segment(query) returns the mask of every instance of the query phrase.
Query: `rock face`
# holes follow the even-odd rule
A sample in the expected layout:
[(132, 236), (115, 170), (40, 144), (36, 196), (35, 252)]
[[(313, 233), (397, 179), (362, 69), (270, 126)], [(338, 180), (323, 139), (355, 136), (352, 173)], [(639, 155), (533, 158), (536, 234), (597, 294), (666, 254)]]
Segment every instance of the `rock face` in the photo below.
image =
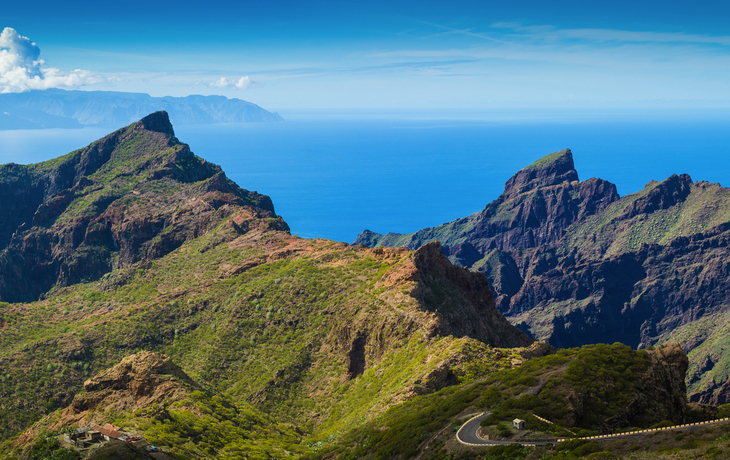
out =
[(642, 191), (620, 198), (613, 183), (593, 178), (579, 183), (569, 149), (551, 154), (518, 172), (507, 182), (504, 193), (481, 212), (446, 224), (405, 235), (363, 232), (355, 242), (371, 246), (403, 246), (413, 249), (436, 239), (442, 243), (442, 251), (455, 263), (485, 273), (494, 292), (497, 306), (511, 322), (538, 339), (547, 340), (556, 347), (571, 347), (585, 344), (622, 342), (633, 347), (643, 347), (678, 339), (690, 356), (689, 389), (693, 402), (730, 402), (725, 392), (714, 393), (730, 377), (728, 363), (722, 352), (728, 345), (721, 327), (730, 317), (730, 189), (704, 182), (694, 183), (688, 175), (674, 175), (661, 182), (650, 181)]
[(714, 406), (718, 406), (723, 404), (727, 404), (730, 399), (730, 378), (719, 387), (720, 388), (714, 387), (709, 389), (701, 393), (694, 395), (693, 399), (704, 404), (708, 404)]
[(443, 254), (437, 241), (422, 246), (411, 255), (414, 271), (410, 279), (417, 282), (413, 294), (427, 309), (436, 313), (436, 320), (431, 326), (434, 334), (471, 337), (495, 347), (521, 347), (530, 345), (533, 341), (522, 332), (512, 326), (497, 309), (486, 278), (483, 274), (471, 272), (463, 267), (454, 266)]
[(273, 205), (268, 197), (244, 190), (228, 179), (218, 166), (196, 157), (187, 146), (176, 139), (166, 112), (157, 112), (90, 145), (58, 159), (34, 165), (0, 165), (0, 215), (4, 216), (0, 223), (0, 300), (10, 302), (35, 300), (54, 287), (98, 279), (113, 269), (128, 267), (137, 262), (161, 257), (220, 222), (237, 207), (245, 207), (253, 218), (271, 218), (270, 224), (285, 229), (289, 227), (275, 214)]
[(156, 460), (156, 458), (142, 448), (136, 447), (131, 443), (115, 440), (113, 440), (100, 448), (95, 449), (88, 458), (88, 460), (104, 460), (108, 459), (123, 460)]
[[(152, 417), (169, 417), (165, 409), (172, 403), (186, 398), (194, 391), (202, 391), (201, 387), (167, 356), (156, 352), (143, 351), (126, 357), (117, 365), (98, 374), (84, 383), (84, 391), (75, 395), (68, 407), (46, 418), (40, 423), (25, 431), (15, 442), (16, 446), (27, 446), (30, 441), (46, 431), (55, 431), (66, 429), (71, 426), (104, 425), (109, 419), (123, 413), (130, 414), (140, 410), (147, 413)], [(103, 452), (117, 450), (108, 447)]]
[(154, 404), (178, 400), (191, 391), (200, 388), (181, 368), (172, 362), (170, 358), (160, 353), (152, 352), (142, 352), (124, 358), (119, 364), (95, 376), (84, 383), (84, 392), (75, 396), (68, 411), (78, 414), (93, 410), (120, 408), (133, 411), (141, 407), (148, 407)]
[(676, 341), (654, 347), (648, 351), (649, 367), (641, 377), (639, 385), (644, 391), (637, 394), (624, 412), (605, 421), (601, 430), (606, 433), (612, 433), (619, 429), (639, 425), (644, 420), (669, 420), (677, 424), (685, 423), (688, 399), (686, 391), (685, 378), (688, 367), (688, 358)]
[(354, 243), (372, 246), (405, 246), (413, 250), (430, 240), (440, 240), (445, 254), (456, 263), (471, 267), (486, 264), (485, 257), (493, 250), (504, 251), (538, 247), (558, 242), (572, 223), (602, 210), (619, 198), (614, 184), (595, 178), (580, 183), (570, 149), (551, 154), (517, 173), (507, 181), (503, 194), (479, 213), (441, 226), (422, 230), (408, 235), (390, 234), (382, 236), (366, 230)]

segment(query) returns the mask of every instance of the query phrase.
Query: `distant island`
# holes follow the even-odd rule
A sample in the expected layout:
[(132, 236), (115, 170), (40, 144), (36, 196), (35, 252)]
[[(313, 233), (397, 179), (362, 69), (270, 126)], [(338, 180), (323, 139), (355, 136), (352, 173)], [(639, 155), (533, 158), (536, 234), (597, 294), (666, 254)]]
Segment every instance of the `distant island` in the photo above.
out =
[(185, 97), (153, 97), (148, 94), (104, 91), (68, 91), (57, 89), (0, 94), (0, 130), (20, 129), (69, 128), (82, 128), (88, 126), (100, 126), (121, 127), (141, 118), (146, 114), (160, 110), (166, 110), (176, 124), (201, 124), (243, 122), (261, 122), (284, 121), (277, 112), (270, 112), (253, 103), (238, 99), (232, 99), (222, 96), (209, 96), (193, 95)]

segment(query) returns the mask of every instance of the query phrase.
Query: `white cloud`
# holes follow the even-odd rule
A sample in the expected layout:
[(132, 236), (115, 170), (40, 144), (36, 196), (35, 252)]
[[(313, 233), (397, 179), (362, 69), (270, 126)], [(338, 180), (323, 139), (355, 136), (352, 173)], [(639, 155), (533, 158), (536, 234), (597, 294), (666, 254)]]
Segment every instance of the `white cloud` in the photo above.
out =
[(210, 86), (221, 88), (225, 88), (229, 86), (231, 84), (226, 77), (221, 77), (220, 79), (214, 82), (210, 83)]
[(227, 88), (234, 87), (240, 89), (245, 89), (256, 82), (250, 80), (249, 76), (244, 76), (237, 80), (234, 79), (230, 80), (225, 77), (221, 77), (221, 78), (214, 82), (210, 83), (210, 86), (221, 88)]
[(45, 66), (45, 62), (40, 57), (40, 48), (27, 37), (21, 36), (14, 28), (6, 27), (0, 35), (0, 92), (5, 93), (27, 91), (33, 89), (45, 89), (59, 87), (75, 87), (103, 82), (104, 78), (93, 72), (79, 69), (69, 72), (65, 72), (55, 68)]
[(248, 76), (245, 76), (241, 78), (236, 82), (235, 86), (240, 89), (244, 89), (251, 85), (252, 82)]

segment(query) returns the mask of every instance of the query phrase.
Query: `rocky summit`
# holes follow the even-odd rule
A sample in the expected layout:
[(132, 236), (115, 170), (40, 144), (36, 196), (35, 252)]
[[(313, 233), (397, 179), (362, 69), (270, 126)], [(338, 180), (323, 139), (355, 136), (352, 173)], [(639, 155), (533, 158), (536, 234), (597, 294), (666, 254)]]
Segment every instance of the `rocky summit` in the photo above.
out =
[(286, 224), (275, 215), (273, 205), (268, 197), (244, 190), (228, 179), (219, 167), (193, 155), (188, 146), (177, 141), (166, 112), (157, 112), (84, 148), (48, 162), (32, 165), (0, 165), (0, 216), (0, 301), (11, 302), (36, 300), (52, 288), (98, 279), (110, 271), (127, 267), (142, 260), (155, 260), (220, 223), (235, 209), (246, 209), (253, 219), (286, 229)]
[[(0, 166), (0, 406), (0, 457), (22, 459), (60, 458), (295, 459), (372, 458), (470, 458), (470, 449), (453, 438), (458, 426), (474, 414), (487, 412), (481, 435), (522, 443), (527, 435), (556, 443), (567, 437), (582, 437), (718, 417), (724, 409), (688, 404), (685, 383), (687, 358), (677, 342), (636, 351), (619, 343), (560, 349), (526, 335), (537, 328), (524, 319), (521, 329), (509, 323), (497, 306), (515, 317), (520, 296), (533, 279), (553, 273), (562, 243), (578, 224), (619, 210), (615, 187), (601, 180), (578, 181), (569, 151), (559, 152), (519, 173), (510, 181), (492, 222), (469, 218), (484, 237), (482, 242), (428, 242), (415, 249), (362, 246), (293, 236), (267, 196), (243, 189), (177, 139), (166, 112), (157, 112), (67, 156), (34, 165)], [(650, 208), (664, 211), (690, 199), (696, 186), (681, 178), (672, 192), (631, 208), (632, 219)], [(461, 243), (479, 271), (454, 264), (454, 246)], [(488, 280), (499, 272), (515, 292), (493, 295)], [(571, 251), (579, 268), (592, 261), (588, 247)], [(509, 428), (516, 417), (527, 421), (528, 432)], [(643, 245), (638, 253), (647, 254), (660, 247)], [(610, 260), (627, 256), (612, 255), (609, 244), (604, 250)], [(546, 445), (541, 452), (553, 455), (557, 449)], [(585, 440), (577, 439), (565, 449), (579, 447)]]
[(441, 242), (444, 253), (455, 263), (486, 274), (500, 310), (513, 323), (532, 336), (562, 348), (600, 342), (621, 342), (637, 348), (677, 340), (690, 356), (688, 382), (691, 400), (719, 404), (729, 403), (726, 381), (730, 378), (730, 358), (723, 351), (728, 347), (727, 326), (730, 322), (730, 247), (730, 190), (715, 184), (694, 181), (687, 175), (673, 175), (662, 182), (652, 181), (636, 193), (619, 198), (614, 185), (602, 179), (579, 181), (570, 149), (550, 154), (516, 173), (507, 183), (501, 196), (474, 215), (411, 234), (376, 234), (365, 230), (355, 242), (371, 246), (403, 246), (413, 249), (436, 239)]

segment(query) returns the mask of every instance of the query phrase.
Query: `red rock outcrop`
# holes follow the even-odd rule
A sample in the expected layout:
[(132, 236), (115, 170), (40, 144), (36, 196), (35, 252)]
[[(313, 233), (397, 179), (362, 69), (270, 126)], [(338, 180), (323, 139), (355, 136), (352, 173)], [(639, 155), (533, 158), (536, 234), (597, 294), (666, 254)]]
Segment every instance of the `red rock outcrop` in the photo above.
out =
[(160, 353), (145, 351), (126, 357), (117, 365), (95, 376), (84, 383), (84, 392), (76, 395), (68, 408), (62, 412), (60, 425), (67, 425), (72, 422), (76, 424), (84, 422), (104, 422), (103, 413), (109, 410), (124, 410), (132, 412), (140, 408), (162, 405), (184, 398), (188, 393), (200, 387), (178, 366), (168, 357)]

